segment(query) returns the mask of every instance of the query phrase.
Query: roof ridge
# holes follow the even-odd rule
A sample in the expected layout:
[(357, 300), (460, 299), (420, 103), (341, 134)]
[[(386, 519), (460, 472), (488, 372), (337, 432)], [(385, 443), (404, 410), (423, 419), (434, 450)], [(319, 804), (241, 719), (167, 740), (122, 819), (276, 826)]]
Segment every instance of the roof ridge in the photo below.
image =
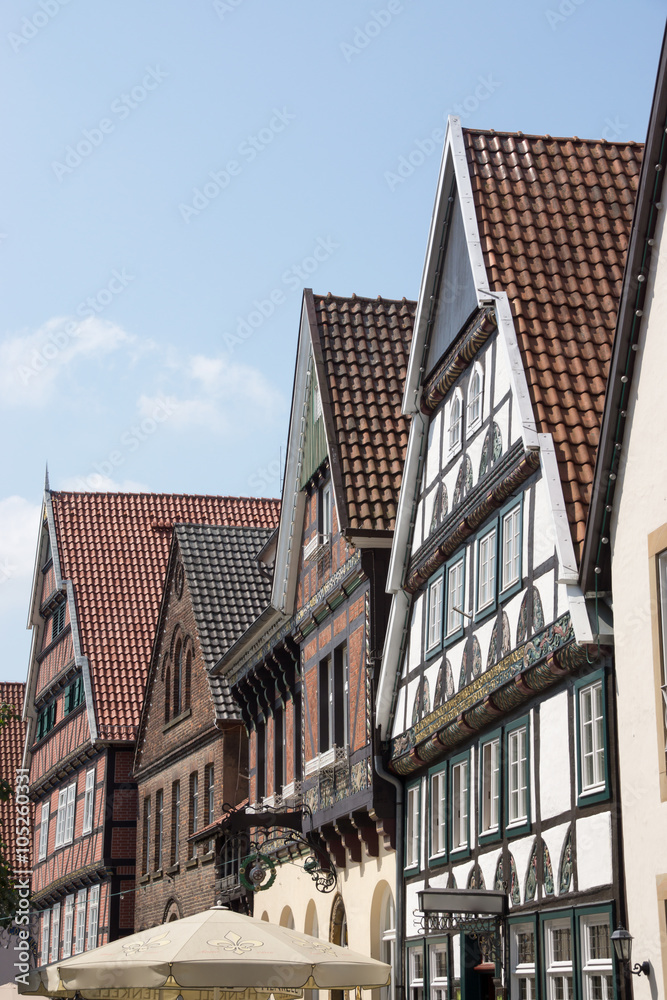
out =
[(379, 295), (375, 297), (365, 296), (359, 296), (355, 293), (348, 295), (335, 295), (330, 292), (323, 294), (318, 294), (313, 291), (313, 297), (316, 301), (320, 299), (330, 301), (332, 300), (350, 302), (367, 302), (376, 303), (381, 302), (395, 304), (416, 304), (416, 300), (406, 298), (405, 296), (400, 299), (388, 298)]
[(636, 140), (614, 141), (601, 138), (583, 138), (571, 135), (567, 136), (554, 136), (550, 134), (530, 133), (525, 133), (521, 131), (500, 130), (471, 128), (463, 127), (462, 131), (464, 135), (476, 135), (505, 136), (523, 139), (539, 139), (559, 142), (600, 143), (610, 146), (624, 146), (643, 147), (644, 143)]
[(82, 491), (50, 490), (50, 496), (62, 496), (119, 497), (123, 496), (142, 497), (157, 497), (225, 500), (246, 500), (254, 502), (261, 502), (280, 503), (280, 497), (262, 497), (208, 494), (186, 493), (161, 493), (149, 491)]

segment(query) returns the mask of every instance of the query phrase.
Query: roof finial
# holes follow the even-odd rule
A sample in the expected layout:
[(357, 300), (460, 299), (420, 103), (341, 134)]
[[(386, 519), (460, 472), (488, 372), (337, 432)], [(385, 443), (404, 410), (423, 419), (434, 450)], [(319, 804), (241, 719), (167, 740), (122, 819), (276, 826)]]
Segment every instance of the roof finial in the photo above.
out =
[(45, 479), (44, 488), (45, 492), (50, 492), (48, 462), (47, 462), (45, 466)]

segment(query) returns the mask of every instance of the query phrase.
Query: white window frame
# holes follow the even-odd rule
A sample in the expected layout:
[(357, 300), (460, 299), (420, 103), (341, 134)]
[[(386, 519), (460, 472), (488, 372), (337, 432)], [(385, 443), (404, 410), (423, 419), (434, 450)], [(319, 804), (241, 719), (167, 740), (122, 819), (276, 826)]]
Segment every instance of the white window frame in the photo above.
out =
[[(602, 680), (600, 679), (580, 688), (578, 692), (579, 701), (580, 751), (580, 795), (588, 795), (603, 791), (606, 787), (604, 697)], [(587, 779), (587, 765), (590, 760), (592, 771), (592, 780)], [(587, 700), (590, 707), (590, 717), (585, 710)], [(590, 743), (586, 743), (590, 736)]]
[(500, 589), (502, 593), (521, 583), (522, 541), (522, 515), (521, 504), (517, 504), (501, 515), (501, 546)]
[(498, 535), (497, 522), (478, 538), (477, 547), (477, 611), (481, 612), (494, 606), (496, 602), (497, 578), (497, 547)]
[(94, 816), (94, 798), (95, 784), (96, 768), (93, 767), (86, 772), (84, 800), (84, 809), (82, 833), (85, 834), (90, 833), (92, 829)]
[(418, 867), (420, 863), (420, 800), (421, 784), (415, 784), (407, 788), (406, 797), (406, 829), (405, 852), (405, 869)]
[(63, 959), (71, 957), (72, 951), (73, 923), (74, 913), (74, 894), (72, 893), (65, 897), (64, 922), (63, 931), (62, 954)]
[(437, 955), (445, 955), (445, 969), (448, 970), (449, 964), (448, 949), (448, 945), (446, 941), (438, 941), (430, 944), (428, 949), (429, 959), (429, 978), (430, 1000), (447, 1000), (448, 992), (448, 977), (446, 971), (444, 976), (438, 974), (437, 963)]
[(500, 765), (501, 759), (500, 748), (501, 744), (500, 735), (481, 744), (479, 757), (481, 802), (480, 803), (480, 832), (482, 836), (499, 832), (501, 811), (500, 804)]
[[(446, 637), (450, 637), (460, 631), (463, 626), (463, 616), (460, 611), (464, 610), (465, 596), (465, 552), (455, 561), (447, 565), (446, 574), (447, 589), (446, 594), (447, 605), (446, 616)], [(455, 608), (461, 609), (457, 612)]]
[[(467, 437), (469, 437), (481, 426), (483, 418), (483, 396), (484, 378), (481, 366), (477, 363), (473, 368), (473, 372), (470, 378), (468, 390), (468, 400), (466, 409)], [(478, 392), (474, 392), (476, 377), (478, 380)], [(478, 403), (477, 413), (473, 412)]]
[(90, 893), (88, 915), (87, 946), (87, 950), (91, 950), (97, 947), (99, 919), (100, 884), (91, 886)]
[(451, 854), (469, 850), (469, 796), (470, 774), (470, 760), (467, 756), (465, 759), (459, 760), (451, 765)]
[(529, 784), (528, 780), (529, 762), (529, 742), (528, 725), (524, 724), (515, 727), (507, 731), (507, 802), (508, 818), (507, 827), (522, 826), (528, 821), (529, 799)]
[(42, 802), (40, 822), (40, 828), (38, 854), (38, 861), (44, 860), (47, 856), (48, 846), (49, 819), (50, 811), (50, 799)]
[(444, 767), (430, 775), (430, 801), (429, 805), (430, 827), (430, 857), (445, 857), (447, 849), (447, 774)]
[(428, 585), (427, 600), (427, 638), (426, 649), (427, 653), (438, 648), (442, 640), (442, 632), (444, 585), (444, 577), (442, 573)]
[(60, 917), (61, 903), (57, 901), (52, 908), (51, 927), (50, 963), (52, 963), (59, 960)]
[[(583, 1000), (594, 1000), (593, 987), (593, 980), (597, 977), (601, 977), (606, 982), (602, 983), (604, 1000), (613, 1000), (614, 995), (613, 974), (613, 946), (611, 940), (611, 929), (608, 915), (601, 913), (596, 913), (580, 917), (580, 933)], [(607, 930), (608, 950), (608, 958), (591, 958), (590, 939), (590, 931), (593, 926), (605, 926)]]
[[(536, 1000), (536, 965), (535, 961), (536, 937), (536, 929), (534, 923), (511, 924), (510, 952), (511, 962), (510, 995), (512, 1000)], [(519, 934), (531, 934), (533, 941), (533, 962), (519, 962)], [(521, 986), (522, 982), (529, 984), (522, 992)]]
[(461, 390), (457, 388), (454, 393), (449, 407), (448, 434), (448, 457), (452, 457), (462, 449), (463, 433), (464, 402)]
[(408, 1000), (425, 1000), (424, 955), (422, 945), (409, 948), (408, 955), (409, 984), (408, 993)]
[[(574, 944), (571, 922), (569, 918), (545, 921), (545, 952), (546, 974), (547, 996), (548, 1000), (559, 1000), (556, 993), (555, 986), (556, 979), (562, 978), (566, 983), (569, 978), (569, 989), (566, 985), (563, 995), (563, 1000), (573, 1000), (574, 995), (574, 966), (573, 962)], [(553, 931), (567, 929), (570, 933), (570, 961), (556, 960), (554, 956), (554, 948)]]
[(74, 955), (84, 952), (85, 942), (86, 920), (87, 898), (87, 888), (82, 888), (77, 892), (76, 917), (76, 928), (74, 944)]
[(67, 788), (65, 826), (62, 845), (72, 843), (74, 836), (76, 805), (77, 782), (73, 781)]
[(56, 823), (55, 848), (62, 846), (64, 837), (68, 789), (66, 787), (60, 789), (58, 793), (58, 801)]
[(39, 958), (39, 965), (49, 965), (49, 944), (51, 940), (51, 910), (42, 910), (42, 946)]
[[(381, 913), (380, 940), (380, 959), (391, 967), (392, 982), (396, 973), (396, 918), (394, 898), (391, 889), (387, 887)], [(392, 992), (392, 984), (380, 989), (380, 1000), (391, 1000)]]

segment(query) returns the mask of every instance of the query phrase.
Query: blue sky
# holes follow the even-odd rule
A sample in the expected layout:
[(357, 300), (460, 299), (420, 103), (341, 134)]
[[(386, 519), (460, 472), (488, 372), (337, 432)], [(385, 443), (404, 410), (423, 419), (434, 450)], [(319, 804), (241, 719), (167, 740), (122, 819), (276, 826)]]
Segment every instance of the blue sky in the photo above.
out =
[(25, 624), (46, 461), (53, 489), (120, 489), (241, 495), (277, 495), (286, 434), (302, 290), (400, 298), (417, 297), (447, 113), (460, 113), (465, 126), (627, 141), (644, 140), (666, 11), (659, 0), (481, 0), (464, 4), (443, 0), (283, 0), (5, 0), (0, 15), (3, 159), (0, 222), (0, 405), (5, 429), (0, 498), (0, 602), (5, 640), (0, 679), (24, 679), (30, 646)]

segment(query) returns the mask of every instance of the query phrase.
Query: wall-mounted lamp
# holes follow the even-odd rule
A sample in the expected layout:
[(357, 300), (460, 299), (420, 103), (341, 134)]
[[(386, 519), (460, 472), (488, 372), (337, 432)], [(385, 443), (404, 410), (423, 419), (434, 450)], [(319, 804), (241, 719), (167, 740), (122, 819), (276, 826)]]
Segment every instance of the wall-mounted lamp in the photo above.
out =
[(635, 975), (650, 975), (650, 964), (647, 960), (641, 964), (637, 963), (630, 969), (633, 936), (620, 924), (619, 927), (612, 933), (611, 938), (615, 951), (618, 960), (623, 963), (630, 972)]

